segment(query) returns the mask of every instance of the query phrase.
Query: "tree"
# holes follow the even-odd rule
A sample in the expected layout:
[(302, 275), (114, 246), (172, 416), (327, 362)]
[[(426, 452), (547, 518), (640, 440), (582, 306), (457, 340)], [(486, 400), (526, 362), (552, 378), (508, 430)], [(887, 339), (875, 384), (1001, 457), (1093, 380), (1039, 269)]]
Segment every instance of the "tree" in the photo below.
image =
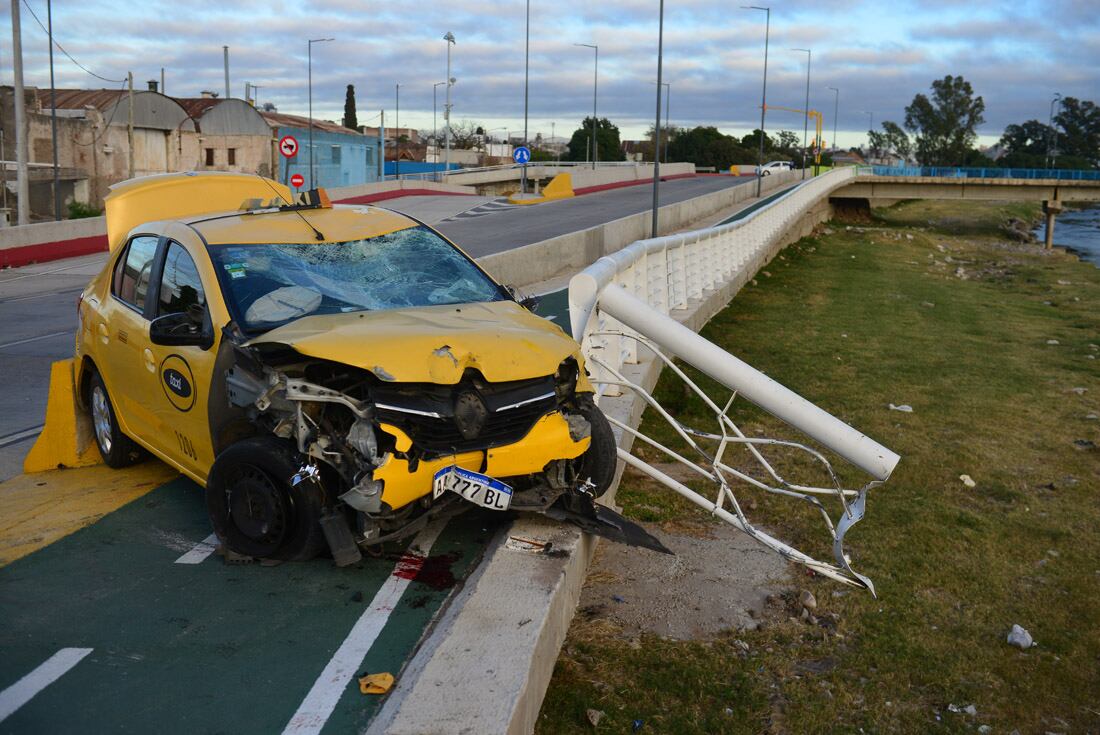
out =
[(764, 140), (764, 150), (765, 154), (774, 149), (774, 141), (765, 133), (758, 129), (754, 129), (752, 133), (741, 138), (741, 146), (749, 150), (759, 151), (760, 145), (760, 136), (763, 134)]
[(916, 134), (915, 154), (921, 165), (931, 166), (958, 165), (963, 161), (977, 138), (976, 127), (985, 121), (983, 115), (985, 104), (981, 96), (975, 97), (972, 86), (961, 76), (946, 75), (942, 80), (933, 81), (931, 100), (923, 94), (917, 94), (910, 105), (906, 107), (905, 127)]
[(723, 134), (712, 126), (699, 126), (690, 130), (680, 129), (669, 144), (669, 161), (690, 162), (701, 167), (713, 167), (719, 170), (727, 169), (735, 163), (755, 163), (755, 153), (741, 146), (735, 138)]
[(801, 148), (798, 135), (791, 131), (783, 130), (778, 133), (774, 147), (786, 153), (792, 158), (798, 153)]
[(1057, 151), (1059, 160), (1065, 156), (1085, 160), (1093, 167), (1100, 167), (1100, 107), (1091, 101), (1083, 101), (1076, 98), (1067, 97), (1062, 100), (1059, 114), (1055, 116), (1055, 122), (1061, 129), (1057, 141)]
[[(600, 118), (596, 125), (596, 138), (598, 157), (598, 161), (625, 161), (625, 154), (622, 150), (619, 129), (606, 118)], [(586, 117), (579, 128), (572, 133), (564, 160), (579, 161), (591, 160), (592, 117)]]
[(999, 161), (1000, 165), (1019, 168), (1041, 168), (1045, 166), (1049, 150), (1053, 143), (1056, 133), (1055, 129), (1035, 119), (1019, 124), (1010, 124), (1006, 128), (999, 142), (1005, 153)]
[(357, 120), (354, 85), (348, 83), (346, 91), (346, 95), (344, 109), (343, 126), (353, 130), (358, 130), (358, 124)]
[(884, 156), (891, 155), (904, 160), (908, 159), (912, 149), (909, 137), (899, 125), (891, 121), (884, 121), (882, 124), (883, 132), (870, 131), (869, 136), (870, 147), (873, 157), (880, 158)]

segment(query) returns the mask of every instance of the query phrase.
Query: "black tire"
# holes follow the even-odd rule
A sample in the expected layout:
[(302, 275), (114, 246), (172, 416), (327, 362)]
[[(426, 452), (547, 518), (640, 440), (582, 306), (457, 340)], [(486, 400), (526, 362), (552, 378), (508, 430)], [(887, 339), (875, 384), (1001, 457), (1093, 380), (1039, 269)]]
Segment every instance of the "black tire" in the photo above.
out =
[(143, 452), (139, 446), (123, 433), (119, 425), (110, 395), (99, 373), (94, 370), (90, 376), (87, 399), (88, 407), (97, 446), (104, 461), (110, 468), (123, 468), (134, 464), (143, 458)]
[(306, 480), (293, 487), (290, 479), (302, 466), (302, 458), (289, 443), (271, 436), (246, 438), (231, 445), (218, 455), (208, 476), (205, 496), (209, 516), (216, 534), (225, 547), (241, 555), (289, 561), (304, 561), (315, 557), (327, 547), (319, 521), (324, 503), (324, 489), (318, 481)]
[(617, 444), (610, 424), (602, 412), (596, 405), (590, 396), (583, 395), (576, 398), (576, 412), (588, 420), (591, 427), (591, 442), (588, 450), (574, 461), (574, 470), (579, 481), (590, 480), (595, 486), (593, 493), (598, 499), (609, 490), (614, 479), (617, 462)]

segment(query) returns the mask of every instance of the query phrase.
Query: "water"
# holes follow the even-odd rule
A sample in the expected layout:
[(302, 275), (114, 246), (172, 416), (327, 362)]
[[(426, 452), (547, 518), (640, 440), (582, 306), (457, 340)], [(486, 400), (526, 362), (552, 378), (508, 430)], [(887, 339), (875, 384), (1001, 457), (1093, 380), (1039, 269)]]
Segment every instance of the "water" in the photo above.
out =
[[(1054, 245), (1072, 248), (1081, 259), (1100, 267), (1100, 206), (1094, 206), (1088, 209), (1069, 209), (1056, 216), (1054, 232)], [(1035, 229), (1035, 235), (1040, 243), (1045, 240), (1045, 224)]]

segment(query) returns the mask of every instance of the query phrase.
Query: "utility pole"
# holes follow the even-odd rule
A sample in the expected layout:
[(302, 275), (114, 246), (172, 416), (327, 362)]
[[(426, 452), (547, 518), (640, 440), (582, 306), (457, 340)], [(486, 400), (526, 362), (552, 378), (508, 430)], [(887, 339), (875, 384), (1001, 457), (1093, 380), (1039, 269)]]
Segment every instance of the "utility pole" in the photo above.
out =
[(659, 7), (658, 66), (657, 70), (656, 97), (656, 122), (655, 126), (656, 144), (654, 159), (652, 220), (651, 229), (651, 237), (658, 237), (658, 226), (660, 165), (661, 111), (661, 106), (663, 62), (663, 16), (664, 0), (660, 0)]
[(313, 131), (312, 98), (312, 45), (315, 43), (326, 42), (334, 40), (333, 38), (322, 38), (320, 39), (309, 39), (307, 43), (308, 62), (307, 63), (309, 120), (309, 182), (310, 189), (316, 188), (315, 182)]
[(384, 181), (385, 177), (384, 169), (385, 163), (385, 128), (384, 109), (380, 111), (379, 140), (379, 165), (378, 169), (379, 181)]
[(230, 80), (229, 69), (229, 46), (223, 46), (223, 59), (224, 73), (225, 97), (228, 100), (231, 96)]
[(51, 128), (53, 155), (53, 193), (55, 221), (61, 221), (61, 199), (59, 169), (59, 159), (56, 104), (56, 94), (53, 55), (52, 16), (52, 0), (47, 0), (47, 31), (49, 47), (50, 86), (51, 98)]
[(135, 174), (134, 131), (134, 105), (133, 72), (127, 72), (128, 92), (128, 129), (127, 133), (128, 137), (128, 178), (134, 178)]
[(597, 127), (597, 102), (598, 80), (598, 45), (579, 43), (575, 43), (574, 46), (585, 47), (590, 48), (594, 50), (594, 74), (593, 97), (593, 114), (591, 139), (592, 159), (592, 166), (593, 170), (597, 168), (598, 158)]
[(452, 106), (451, 99), (451, 87), (454, 85), (455, 81), (451, 74), (451, 49), (455, 42), (454, 34), (448, 31), (443, 38), (447, 44), (446, 48), (447, 52), (446, 59), (446, 78), (447, 82), (444, 114), (445, 130), (445, 155), (444, 178), (449, 171), (451, 141), (450, 140), (450, 115)]
[(17, 190), (17, 221), (19, 225), (29, 224), (29, 195), (26, 117), (25, 110), (25, 94), (23, 80), (23, 64), (21, 44), (20, 13), (20, 0), (11, 0), (13, 45), (14, 111), (16, 134)]
[[(1052, 168), (1055, 157), (1055, 151), (1057, 143), (1057, 132), (1053, 125), (1054, 110), (1056, 103), (1062, 99), (1061, 93), (1055, 93), (1051, 101), (1048, 128), (1047, 163), (1046, 167), (1048, 170)], [(1053, 224), (1051, 221), (1051, 229)]]

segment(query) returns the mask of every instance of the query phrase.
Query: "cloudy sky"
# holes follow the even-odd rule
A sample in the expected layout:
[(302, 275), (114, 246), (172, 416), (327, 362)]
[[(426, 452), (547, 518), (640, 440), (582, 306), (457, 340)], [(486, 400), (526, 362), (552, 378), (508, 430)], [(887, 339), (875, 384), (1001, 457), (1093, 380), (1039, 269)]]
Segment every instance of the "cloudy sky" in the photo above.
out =
[[(463, 0), (404, 2), (207, 0), (126, 2), (54, 0), (53, 15), (56, 40), (84, 66), (103, 77), (120, 80), (132, 69), (137, 86), (165, 71), (169, 95), (196, 96), (201, 89), (223, 90), (222, 45), (229, 45), (233, 96), (242, 96), (245, 81), (260, 85), (259, 100), (275, 102), (280, 111), (305, 114), (307, 107), (306, 39), (332, 37), (336, 40), (314, 46), (313, 93), (317, 118), (340, 119), (346, 83), (356, 87), (360, 123), (374, 124), (382, 107), (391, 125), (395, 83), (401, 83), (401, 125), (432, 127), (432, 84), (445, 79), (445, 31), (453, 31), (454, 118), (517, 131), (523, 128), (524, 0), (490, 2)], [(1100, 101), (1100, 14), (1095, 0), (967, 0), (820, 0), (772, 5), (768, 103), (801, 108), (805, 94), (806, 55), (790, 48), (812, 48), (811, 107), (824, 111), (827, 130), (833, 125), (834, 86), (840, 90), (839, 142), (843, 145), (862, 143), (869, 119), (901, 121), (912, 96), (946, 74), (963, 75), (986, 101), (983, 141), (995, 140), (1009, 123), (1047, 117), (1053, 93)], [(658, 0), (531, 0), (529, 132), (568, 134), (591, 109), (593, 52), (574, 43), (599, 44), (599, 113), (618, 124), (626, 137), (640, 137), (654, 117)], [(742, 135), (758, 124), (763, 58), (764, 12), (739, 9), (740, 3), (714, 0), (668, 0), (665, 5), (665, 79), (671, 82), (671, 123), (678, 125), (712, 125)], [(25, 0), (22, 18), (26, 84), (48, 86), (47, 40), (28, 8), (46, 22), (45, 0)], [(54, 56), (58, 87), (117, 86), (90, 76), (59, 53)], [(5, 12), (0, 43), (4, 84), (11, 83), (11, 19)], [(769, 111), (768, 129), (801, 129), (799, 114)]]

